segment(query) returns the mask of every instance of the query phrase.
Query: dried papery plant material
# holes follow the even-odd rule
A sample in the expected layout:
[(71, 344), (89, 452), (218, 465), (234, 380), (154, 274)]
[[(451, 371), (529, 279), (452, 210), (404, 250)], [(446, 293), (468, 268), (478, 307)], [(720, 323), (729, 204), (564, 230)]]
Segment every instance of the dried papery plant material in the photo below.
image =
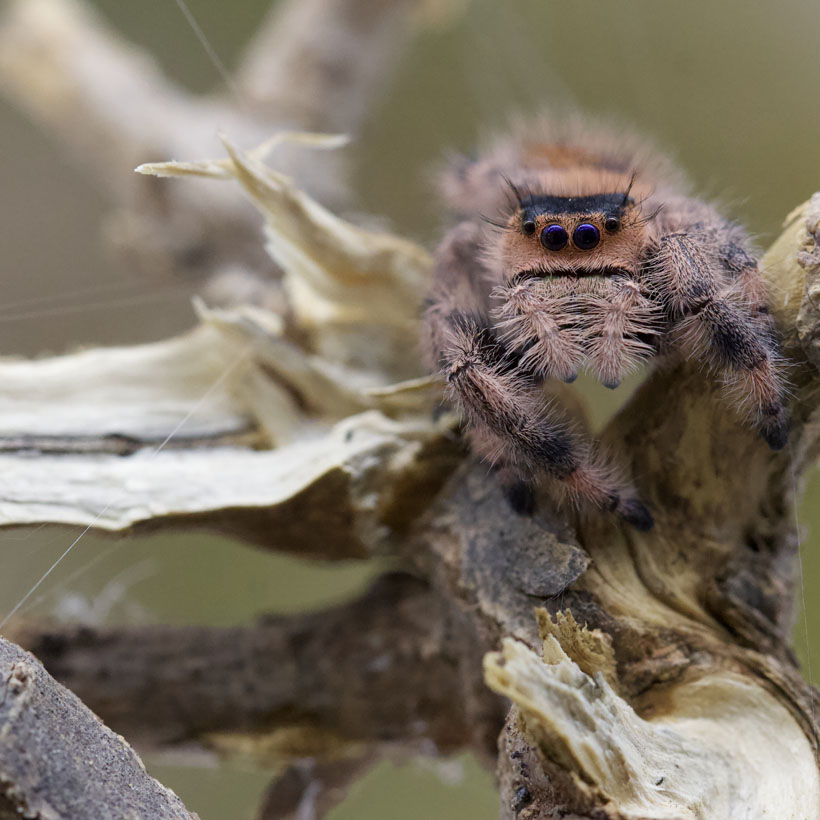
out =
[[(368, 231), (339, 218), (301, 191), (293, 180), (260, 161), (270, 146), (265, 145), (253, 152), (243, 152), (223, 138), (230, 160), (141, 164), (138, 172), (166, 176), (185, 176), (193, 174), (213, 178), (236, 177), (265, 218), (268, 251), (283, 271), (283, 282), (296, 325), (307, 335), (312, 350), (330, 362), (342, 363), (348, 368), (375, 372), (396, 381), (422, 374), (417, 344), (420, 305), (429, 280), (431, 261), (428, 254), (417, 244), (391, 234)], [(326, 146), (331, 138), (299, 134), (279, 136), (279, 141)]]
[[(166, 341), (137, 346), (91, 349), (62, 356), (27, 361), (15, 359), (0, 361), (4, 389), (0, 402), (0, 445), (3, 451), (125, 453), (161, 443), (168, 435), (171, 448), (241, 444), (268, 446), (290, 442), (303, 426), (328, 425), (352, 413), (379, 406), (380, 397), (371, 398), (345, 381), (343, 370), (335, 369), (282, 336), (282, 320), (275, 314), (252, 307), (228, 311), (210, 311), (197, 302), (200, 324), (190, 332)], [(385, 400), (392, 393), (384, 388)]]
[(820, 193), (815, 193), (809, 201), (794, 209), (786, 219), (783, 231), (768, 251), (764, 260), (773, 286), (782, 292), (778, 320), (786, 335), (786, 343), (790, 345), (798, 344), (814, 367), (820, 369), (820, 341), (820, 251)]
[(593, 630), (578, 625), (570, 611), (556, 613), (553, 619), (545, 609), (539, 608), (536, 612), (539, 634), (544, 642), (544, 653), (548, 652), (547, 644), (551, 647), (554, 638), (567, 652), (579, 669), (589, 677), (601, 676), (617, 691), (617, 678), (616, 661), (610, 636), (600, 630)]
[(615, 692), (601, 672), (585, 673), (566, 653), (554, 635), (546, 635), (542, 659), (520, 642), (506, 638), (501, 652), (489, 654), (485, 660), (485, 677), (489, 687), (511, 699), (517, 708), (521, 730), (544, 758), (577, 775), (578, 807), (591, 800), (605, 807), (603, 816), (631, 820), (695, 820), (705, 817), (724, 820), (747, 818), (750, 805), (755, 807), (756, 816), (790, 817), (801, 820), (815, 819), (820, 811), (820, 783), (808, 739), (791, 715), (772, 695), (740, 675), (724, 672), (668, 687), (656, 699), (653, 719), (644, 720)]
[[(186, 440), (155, 455), (152, 448), (139, 449), (127, 458), (97, 453), (40, 455), (36, 458), (11, 455), (0, 456), (0, 526), (15, 526), (46, 522), (120, 530), (142, 527), (204, 525), (277, 549), (336, 557), (364, 557), (390, 536), (389, 519), (405, 506), (409, 511), (425, 504), (453, 467), (458, 453), (448, 441), (448, 423), (434, 429), (428, 423), (395, 422), (373, 410), (344, 420), (326, 432), (313, 434), (272, 450)], [(395, 485), (418, 487), (417, 494), (406, 499), (394, 496)]]
[[(418, 245), (394, 236), (366, 231), (339, 219), (302, 192), (289, 179), (265, 166), (259, 159), (282, 143), (296, 141), (308, 148), (336, 148), (344, 139), (319, 135), (281, 134), (247, 155), (230, 146), (228, 160), (140, 166), (145, 173), (237, 178), (266, 217), (270, 249), (283, 268), (290, 305), (288, 321), (258, 306), (213, 311), (196, 301), (201, 326), (176, 339), (144, 346), (89, 351), (35, 362), (0, 362), (0, 375), (6, 386), (0, 409), (8, 484), (0, 519), (5, 526), (42, 520), (120, 530), (155, 521), (213, 515), (218, 510), (233, 510), (218, 526), (263, 541), (262, 526), (272, 524), (272, 511), (298, 497), (303, 505), (315, 499), (317, 516), (329, 481), (340, 486), (332, 502), (324, 504), (325, 520), (347, 520), (378, 542), (379, 504), (368, 494), (392, 483), (371, 469), (396, 471), (421, 480), (455, 448), (447, 440), (453, 419), (432, 417), (440, 389), (434, 380), (417, 376), (421, 369), (411, 341), (418, 331), (418, 299), (428, 275), (429, 257)], [(48, 474), (48, 491), (31, 507), (25, 501)], [(365, 551), (359, 535), (351, 534), (356, 553)], [(249, 534), (248, 515), (258, 522)], [(20, 452), (42, 454), (32, 461)]]

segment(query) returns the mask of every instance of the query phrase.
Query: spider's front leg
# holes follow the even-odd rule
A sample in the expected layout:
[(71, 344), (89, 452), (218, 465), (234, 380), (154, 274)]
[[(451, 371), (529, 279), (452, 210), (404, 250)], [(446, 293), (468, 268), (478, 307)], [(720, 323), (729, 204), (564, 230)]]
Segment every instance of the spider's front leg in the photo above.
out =
[(541, 476), (548, 476), (559, 493), (584, 507), (612, 511), (640, 530), (651, 528), (652, 516), (627, 485), (617, 482), (606, 468), (592, 459), (591, 448), (574, 433), (553, 408), (548, 408), (532, 371), (521, 367), (521, 355), (510, 350), (498, 337), (485, 309), (487, 304), (486, 285), (473, 254), (475, 247), (473, 228), (463, 225), (455, 229), (440, 247), (435, 264), (433, 296), (424, 318), (430, 349), (447, 381), (450, 395), (468, 421), (474, 449), (497, 465), (511, 501), (519, 508), (526, 508), (530, 499), (527, 487)]
[(780, 356), (774, 336), (759, 314), (760, 308), (749, 296), (749, 287), (728, 271), (711, 236), (706, 233), (680, 231), (661, 237), (656, 254), (649, 267), (649, 279), (666, 305), (673, 322), (672, 331), (684, 352), (705, 360), (715, 369), (722, 372), (731, 397), (737, 401), (741, 410), (752, 416), (762, 436), (772, 449), (779, 450), (786, 445), (788, 433), (788, 418), (783, 402), (784, 386), (780, 371)]
[(628, 487), (614, 480), (607, 467), (592, 458), (589, 445), (582, 441), (561, 418), (554, 408), (547, 408), (542, 394), (534, 380), (519, 368), (517, 360), (497, 339), (491, 328), (473, 316), (458, 314), (448, 317), (452, 330), (452, 343), (443, 353), (442, 370), (448, 382), (451, 395), (470, 423), (474, 449), (500, 466), (500, 475), (514, 507), (526, 507), (529, 501), (528, 486), (543, 473), (552, 478), (556, 491), (581, 507), (590, 507), (614, 512), (640, 530), (650, 529), (652, 523), (651, 515)]

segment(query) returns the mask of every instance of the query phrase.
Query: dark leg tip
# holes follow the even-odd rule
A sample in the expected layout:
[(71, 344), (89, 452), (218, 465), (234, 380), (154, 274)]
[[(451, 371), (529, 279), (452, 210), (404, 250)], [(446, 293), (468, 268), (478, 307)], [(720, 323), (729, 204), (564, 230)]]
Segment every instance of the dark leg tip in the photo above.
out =
[(578, 377), (578, 373), (576, 372), (566, 376), (563, 380), (564, 382), (570, 384), (574, 382)]
[(789, 427), (788, 421), (784, 420), (774, 425), (764, 427), (760, 430), (761, 435), (772, 450), (777, 451), (782, 450), (786, 445), (788, 441)]
[(620, 380), (613, 380), (611, 381), (602, 382), (605, 387), (613, 390), (620, 386)]
[(503, 488), (506, 497), (513, 510), (518, 514), (524, 516), (530, 516), (534, 513), (535, 507), (535, 494), (532, 486), (529, 482), (522, 480), (517, 480), (510, 483), (505, 483)]
[(649, 531), (654, 525), (654, 520), (651, 514), (645, 505), (637, 499), (629, 499), (622, 502), (620, 509), (620, 514), (623, 519), (637, 530), (643, 532)]

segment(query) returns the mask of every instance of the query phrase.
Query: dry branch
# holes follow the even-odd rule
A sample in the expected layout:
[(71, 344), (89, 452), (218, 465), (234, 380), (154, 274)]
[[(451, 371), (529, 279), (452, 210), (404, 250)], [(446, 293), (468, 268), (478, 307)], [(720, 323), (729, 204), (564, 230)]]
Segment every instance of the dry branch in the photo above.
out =
[[(417, 0), (300, 0), (274, 5), (247, 49), (237, 72), (237, 82), (243, 96), (257, 113), (262, 109), (271, 119), (307, 130), (358, 133), (372, 109), (371, 102), (387, 84), (397, 56), (413, 30), (413, 14), (421, 3)], [(296, 76), (300, 83), (290, 82)]]
[[(272, 787), (293, 814), (317, 790), (398, 744), (432, 753), (467, 747), (489, 757), (497, 738), (502, 818), (578, 818), (616, 820), (775, 817), (815, 820), (820, 810), (814, 694), (801, 678), (789, 646), (797, 548), (792, 515), (804, 472), (818, 455), (820, 400), (820, 194), (796, 212), (764, 260), (791, 373), (791, 448), (774, 454), (741, 424), (712, 381), (687, 363), (653, 373), (607, 427), (603, 437), (632, 473), (655, 515), (656, 527), (643, 535), (600, 518), (578, 519), (551, 509), (546, 498), (532, 518), (513, 514), (484, 466), (464, 455), (449, 416), (435, 417), (439, 386), (422, 376), (416, 353), (417, 314), (429, 267), (427, 253), (403, 239), (345, 224), (263, 160), (264, 150), (242, 152), (226, 141), (227, 159), (149, 165), (151, 173), (236, 180), (266, 219), (268, 250), (282, 272), (282, 313), (271, 313), (262, 303), (221, 312), (201, 310), (202, 325), (183, 338), (143, 348), (91, 351), (62, 359), (0, 364), (0, 380), (11, 387), (0, 409), (4, 474), (26, 479), (36, 502), (3, 488), (2, 524), (91, 523), (114, 530), (192, 524), (237, 533), (267, 546), (327, 558), (389, 554), (402, 571), (341, 608), (226, 631), (164, 628), (100, 630), (18, 624), (18, 636), (110, 722), (148, 745), (170, 748), (188, 744), (279, 763), (284, 755), (298, 767)], [(71, 389), (102, 373), (94, 408), (78, 403)], [(196, 186), (187, 181), (178, 204), (199, 232)], [(243, 82), (250, 89), (259, 74), (259, 54), (248, 58)], [(229, 259), (239, 235), (218, 234), (222, 260)], [(306, 51), (283, 52), (281, 65), (299, 65), (311, 55)], [(189, 415), (179, 437), (159, 454), (154, 448)], [(302, 136), (292, 150), (310, 155), (321, 139)], [(16, 753), (14, 732), (5, 735), (0, 752)], [(66, 5), (38, 0), (31, 9), (66, 9)], [(276, 106), (276, 94), (259, 94), (260, 106)], [(318, 61), (316, 86), (329, 88)], [(134, 414), (118, 415), (141, 394)], [(372, 31), (393, 30), (387, 17)]]
[[(229, 146), (230, 160), (158, 167), (155, 172), (236, 176), (268, 218), (269, 247), (283, 267), (292, 308), (288, 325), (278, 327), (259, 312), (220, 315), (223, 325), (262, 340), (289, 349), (290, 357), (266, 356), (267, 369), (232, 385), (231, 396), (269, 376), (271, 390), (314, 397), (294, 403), (290, 443), (259, 452), (234, 447), (240, 457), (312, 463), (318, 429), (334, 467), (292, 484), (267, 508), (280, 530), (295, 536), (294, 513), (312, 512), (297, 544), (306, 554), (347, 555), (389, 551), (426, 581), (423, 609), (440, 628), (403, 622), (393, 595), (389, 618), (367, 598), (332, 618), (339, 645), (329, 647), (322, 616), (306, 616), (298, 641), (277, 652), (277, 633), (264, 626), (229, 633), (148, 633), (29, 632), (27, 640), (48, 658), (53, 670), (117, 726), (137, 703), (149, 703), (160, 727), (174, 727), (173, 709), (186, 728), (150, 737), (155, 744), (195, 740), (231, 752), (269, 746), (283, 725), (310, 717), (318, 734), (298, 755), (327, 755), (328, 735), (376, 749), (386, 741), (432, 741), (438, 749), (462, 746), (485, 751), (502, 726), (498, 702), (488, 697), (478, 673), (480, 657), (505, 639), (503, 654), (487, 656), (488, 684), (516, 702), (502, 737), (499, 768), (504, 816), (548, 816), (559, 805), (583, 818), (743, 817), (793, 807), (794, 817), (813, 817), (820, 808), (810, 691), (800, 678), (787, 644), (791, 620), (795, 543), (791, 514), (797, 477), (817, 453), (817, 370), (814, 364), (816, 247), (820, 197), (798, 214), (764, 262), (776, 288), (775, 312), (793, 368), (792, 453), (772, 454), (741, 423), (705, 376), (687, 365), (653, 374), (610, 424), (604, 436), (630, 465), (657, 514), (655, 530), (643, 535), (600, 519), (568, 520), (544, 508), (534, 519), (514, 516), (482, 466), (468, 461), (439, 489), (460, 458), (445, 423), (433, 421), (424, 381), (393, 389), (387, 382), (414, 374), (399, 340), (416, 331), (407, 296), (425, 276), (426, 258), (392, 237), (367, 234), (339, 221), (296, 191), (286, 178)], [(384, 688), (370, 689), (375, 659), (356, 651), (363, 636), (366, 647), (411, 646), (409, 668), (390, 658), (387, 669), (401, 673)], [(363, 480), (347, 433), (368, 418), (392, 430), (393, 444), (367, 442), (363, 461), (375, 477)], [(342, 502), (346, 532), (356, 533), (354, 552), (326, 538), (340, 523), (321, 476), (347, 476)], [(174, 692), (182, 679), (189, 697), (199, 689), (188, 678), (193, 668), (218, 711), (203, 702), (192, 713), (205, 723), (190, 726)], [(377, 416), (357, 415), (328, 428), (338, 402), (320, 403), (335, 390), (361, 406), (386, 402)], [(267, 674), (253, 673), (262, 707), (221, 670), (241, 668), (251, 657)], [(224, 448), (203, 449), (200, 436), (167, 456), (220, 465)], [(221, 527), (232, 506), (218, 495), (199, 509), (197, 523)], [(101, 454), (97, 461), (162, 475), (163, 458), (149, 465)], [(760, 749), (774, 749), (789, 767), (763, 766)], [(311, 393), (308, 362), (327, 380)], [(159, 508), (154, 525), (173, 523), (173, 511)], [(376, 349), (365, 347), (383, 328), (389, 343)], [(84, 670), (110, 669), (101, 681), (84, 677)], [(157, 647), (175, 643), (172, 656), (154, 657)], [(253, 474), (245, 474), (244, 498), (254, 494)], [(307, 708), (294, 703), (294, 687), (306, 692)], [(219, 656), (243, 646), (243, 662)], [(262, 407), (259, 397), (237, 400), (242, 407)], [(540, 638), (531, 611), (542, 604)], [(276, 468), (270, 478), (292, 476), (293, 469)], [(41, 457), (31, 464), (53, 470), (53, 462)], [(157, 669), (170, 676), (155, 684), (151, 677)], [(544, 661), (532, 651), (544, 640)], [(123, 701), (129, 680), (138, 690)], [(434, 672), (441, 661), (450, 677)], [(257, 417), (249, 428), (265, 429)]]
[[(389, 234), (369, 233), (339, 219), (298, 190), (286, 176), (265, 167), (255, 153), (244, 154), (231, 147), (232, 160), (152, 166), (156, 173), (238, 178), (267, 219), (269, 249), (285, 269), (283, 284), (291, 306), (287, 320), (255, 306), (215, 312), (200, 306), (201, 326), (170, 341), (136, 347), (95, 350), (33, 362), (0, 362), (0, 377), (7, 387), (0, 403), (0, 463), (4, 462), (0, 524), (60, 523), (97, 526), (113, 530), (203, 524), (271, 547), (269, 532), (278, 531), (275, 547), (331, 557), (362, 556), (376, 550), (387, 519), (412, 518), (414, 510), (428, 502), (454, 465), (453, 418), (430, 421), (438, 390), (435, 380), (422, 378), (413, 338), (417, 324), (416, 296), (423, 288), (430, 262), (428, 255), (414, 244)], [(405, 497), (394, 492), (401, 483), (429, 489)]]
[[(418, 29), (420, 0), (291, 0), (277, 3), (240, 60), (234, 89), (207, 95), (188, 94), (163, 74), (153, 56), (125, 42), (80, 0), (9, 0), (0, 11), (0, 91), (46, 130), (86, 169), (112, 202), (113, 212), (104, 228), (109, 239), (145, 277), (184, 277), (203, 287), (215, 276), (211, 292), (237, 304), (248, 289), (271, 306), (282, 306), (275, 282), (278, 274), (258, 242), (258, 218), (234, 191), (209, 187), (168, 186), (132, 176), (131, 169), (151, 158), (204, 156), (215, 152), (217, 128), (245, 146), (257, 145), (282, 128), (359, 133), (411, 37)], [(339, 204), (345, 192), (343, 157), (336, 155), (317, 156), (298, 147), (282, 146), (276, 164), (320, 200)]]
[(372, 766), (373, 758), (365, 754), (319, 761), (313, 758), (301, 760), (291, 765), (273, 781), (265, 795), (257, 816), (258, 820), (315, 820), (322, 817), (344, 800), (349, 786)]
[(76, 696), (54, 681), (34, 657), (0, 638), (0, 818), (7, 820), (21, 817), (72, 820), (79, 818), (150, 818), (154, 820), (194, 820), (197, 816), (188, 812), (177, 796), (149, 776), (140, 760), (124, 739), (107, 728)]
[[(204, 312), (201, 327), (169, 343), (129, 350), (91, 351), (54, 362), (7, 364), (3, 409), (3, 451), (11, 456), (10, 469), (22, 468), (21, 454), (40, 455), (29, 463), (51, 468), (44, 484), (38, 467), (26, 477), (21, 469), (3, 489), (5, 521), (46, 519), (124, 529), (164, 516), (166, 524), (195, 524), (204, 507), (212, 527), (214, 508), (226, 508), (224, 530), (267, 544), (267, 533), (280, 524), (283, 548), (311, 549), (290, 526), (295, 517), (306, 523), (313, 503), (324, 502), (331, 518), (316, 552), (334, 558), (364, 554), (359, 516), (350, 511), (367, 494), (390, 484), (382, 470), (411, 477), (431, 431), (390, 421), (391, 408), (403, 406), (405, 391), (384, 391), (385, 379), (375, 381), (376, 394), (365, 397), (345, 370), (282, 338), (282, 318), (241, 310), (227, 317)], [(210, 292), (226, 303), (284, 308), (276, 268), (258, 241), (258, 218), (238, 194), (223, 186), (205, 191), (133, 177), (129, 169), (151, 157), (204, 155), (217, 124), (245, 144), (257, 144), (286, 125), (357, 131), (414, 29), (410, 19), (418, 1), (374, 2), (370, 0), (294, 0), (279, 4), (242, 61), (237, 95), (195, 97), (173, 86), (150, 56), (125, 43), (84, 5), (73, 0), (9, 0), (0, 11), (0, 91), (59, 139), (62, 146), (91, 171), (116, 206), (105, 229), (110, 239), (147, 274), (189, 276), (211, 284)], [(78, 710), (37, 715), (43, 726), (4, 723), (0, 755), (4, 763), (2, 815), (41, 811), (46, 817), (188, 817), (183, 807), (144, 774), (131, 750), (113, 765), (106, 758), (109, 733), (92, 717), (96, 730), (79, 739), (66, 728), (88, 721), (90, 712)], [(344, 188), (341, 159), (285, 144), (278, 147), (278, 162), (324, 201), (338, 200)], [(234, 475), (233, 487), (215, 504), (208, 487), (196, 485), (200, 447), (211, 470), (215, 454)], [(172, 503), (156, 506), (157, 494), (143, 483), (139, 461), (151, 447), (168, 490), (186, 488)], [(270, 469), (264, 449), (289, 443), (298, 430), (319, 436), (315, 460), (290, 459), (282, 449), (272, 454), (282, 467)], [(57, 702), (62, 695), (39, 671), (37, 694)], [(98, 777), (63, 764), (81, 758), (104, 767)], [(430, 492), (442, 480), (430, 472), (447, 466), (435, 457), (425, 461)], [(309, 108), (294, 106), (307, 75), (313, 78)], [(388, 494), (379, 505), (406, 516), (412, 514)], [(375, 409), (337, 429), (333, 424), (354, 412)], [(155, 449), (170, 436), (167, 460)], [(47, 748), (35, 745), (37, 731), (49, 740)], [(82, 745), (85, 740), (100, 746), (96, 756)], [(122, 788), (121, 775), (131, 780), (132, 792)], [(446, 423), (431, 438), (441, 439)]]

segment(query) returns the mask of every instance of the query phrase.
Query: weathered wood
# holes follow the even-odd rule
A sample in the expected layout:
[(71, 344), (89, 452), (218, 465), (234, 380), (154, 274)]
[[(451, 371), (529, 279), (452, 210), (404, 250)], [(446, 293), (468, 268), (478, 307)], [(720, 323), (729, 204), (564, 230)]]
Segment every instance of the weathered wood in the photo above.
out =
[(198, 816), (188, 812), (177, 796), (148, 775), (139, 758), (124, 739), (110, 730), (73, 694), (53, 680), (34, 657), (4, 639), (0, 639), (0, 804), (0, 818), (41, 817), (55, 820), (140, 818), (146, 820), (193, 820)]
[[(2, 521), (42, 519), (121, 530), (152, 527), (159, 513), (164, 525), (208, 525), (268, 545), (267, 533), (278, 528), (281, 547), (306, 552), (292, 521), (309, 522), (314, 503), (326, 509), (323, 543), (314, 552), (333, 559), (365, 554), (359, 517), (351, 513), (368, 491), (396, 485), (381, 474), (389, 452), (399, 473), (426, 475), (428, 499), (450, 470), (440, 458), (422, 459), (431, 430), (390, 420), (406, 394), (388, 389), (385, 378), (356, 383), (355, 373), (325, 362), (282, 337), (284, 298), (276, 268), (258, 240), (258, 219), (237, 190), (166, 185), (130, 174), (135, 164), (157, 157), (201, 155), (213, 151), (215, 122), (244, 144), (255, 145), (284, 127), (345, 128), (355, 132), (414, 30), (408, 23), (419, 1), (327, 0), (280, 2), (252, 44), (228, 93), (200, 96), (185, 93), (166, 78), (151, 57), (123, 41), (82, 3), (71, 0), (23, 0), (6, 3), (0, 13), (0, 91), (56, 136), (65, 151), (85, 166), (113, 203), (103, 233), (130, 262), (152, 278), (170, 276), (198, 283), (212, 303), (236, 305), (252, 300), (267, 310), (221, 316), (202, 310), (202, 325), (185, 336), (153, 346), (83, 353), (50, 361), (3, 363), (4, 387), (0, 407), (0, 451), (5, 455)], [(3, 640), (0, 663), (6, 693), (0, 706), (0, 816), (189, 818), (181, 802), (146, 775), (137, 756), (74, 698), (54, 683), (30, 657)], [(279, 140), (278, 162), (323, 201), (338, 201), (344, 192), (344, 158), (329, 152), (321, 155)], [(214, 484), (196, 484), (216, 466), (210, 457), (218, 454), (231, 487), (216, 505), (206, 500)], [(291, 442), (297, 431), (319, 435), (312, 459), (271, 450)], [(297, 111), (292, 104), (307, 74), (314, 77), (310, 111)], [(406, 505), (387, 492), (381, 503), (390, 514), (410, 518), (419, 498)], [(158, 495), (147, 488), (160, 474), (174, 502), (156, 504)], [(335, 433), (334, 423), (366, 410), (374, 411)], [(146, 486), (140, 460), (156, 468)], [(372, 525), (385, 529), (371, 508)], [(408, 245), (422, 263), (427, 255)], [(446, 435), (446, 422), (432, 440)], [(271, 456), (283, 470), (265, 462)]]

